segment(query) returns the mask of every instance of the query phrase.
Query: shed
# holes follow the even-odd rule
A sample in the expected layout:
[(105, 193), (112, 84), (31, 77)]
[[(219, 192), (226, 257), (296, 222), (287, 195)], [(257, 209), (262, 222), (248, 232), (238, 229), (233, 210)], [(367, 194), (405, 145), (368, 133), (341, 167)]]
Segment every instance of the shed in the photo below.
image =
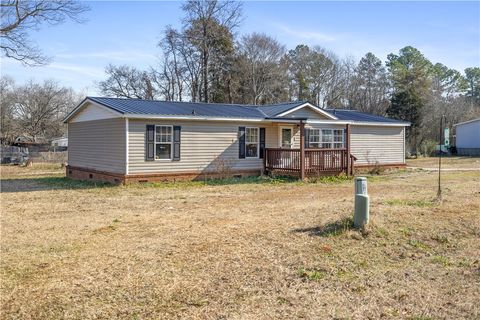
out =
[(474, 156), (480, 156), (480, 118), (456, 124), (454, 126), (456, 130), (456, 142), (455, 146), (459, 155)]

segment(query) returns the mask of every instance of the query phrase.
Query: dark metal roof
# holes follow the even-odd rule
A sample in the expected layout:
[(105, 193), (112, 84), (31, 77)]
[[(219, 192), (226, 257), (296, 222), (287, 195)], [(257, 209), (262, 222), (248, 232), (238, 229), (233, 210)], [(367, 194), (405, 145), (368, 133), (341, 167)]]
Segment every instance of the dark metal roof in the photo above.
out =
[(291, 109), (306, 103), (309, 101), (297, 101), (295, 102), (291, 102), (276, 104), (257, 106), (257, 108), (263, 112), (267, 117), (273, 117), (278, 115)]
[[(117, 98), (95, 97), (87, 97), (86, 100), (90, 100), (122, 114), (152, 116), (150, 115), (167, 116), (188, 116), (209, 117), (242, 118), (271, 119), (276, 118), (281, 119), (277, 116), (282, 113), (306, 103), (308, 101), (299, 101), (260, 106), (251, 105), (231, 104), (187, 102), (160, 101), (152, 100)], [(380, 116), (359, 112), (354, 110), (336, 109), (321, 109), (339, 119), (337, 120), (368, 122), (401, 123), (408, 125), (408, 123)], [(73, 115), (73, 113), (66, 117), (66, 120)]]
[(266, 116), (254, 106), (233, 104), (200, 103), (184, 102), (161, 101), (134, 99), (112, 98), (94, 97), (87, 97), (91, 100), (123, 114), (155, 115), (174, 116), (194, 116), (217, 117), (240, 118), (263, 118)]
[(360, 112), (355, 110), (337, 109), (322, 109), (325, 111), (336, 117), (340, 120), (344, 120), (364, 122), (372, 122), (395, 123), (403, 123), (408, 124), (408, 122), (402, 121), (381, 116)]

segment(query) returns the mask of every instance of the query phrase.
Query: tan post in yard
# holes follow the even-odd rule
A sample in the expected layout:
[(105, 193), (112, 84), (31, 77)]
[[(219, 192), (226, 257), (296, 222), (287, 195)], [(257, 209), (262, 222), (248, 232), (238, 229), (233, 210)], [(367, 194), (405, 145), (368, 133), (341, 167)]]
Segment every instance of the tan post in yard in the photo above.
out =
[(347, 160), (347, 176), (350, 176), (351, 170), (351, 166), (354, 164), (351, 164), (350, 153), (351, 148), (350, 147), (350, 124), (347, 124), (346, 127), (346, 150), (347, 156), (346, 154)]
[(304, 133), (305, 129), (304, 123), (301, 119), (300, 122), (300, 161), (301, 161), (300, 165), (301, 175), (301, 179), (304, 180), (305, 178), (305, 131)]

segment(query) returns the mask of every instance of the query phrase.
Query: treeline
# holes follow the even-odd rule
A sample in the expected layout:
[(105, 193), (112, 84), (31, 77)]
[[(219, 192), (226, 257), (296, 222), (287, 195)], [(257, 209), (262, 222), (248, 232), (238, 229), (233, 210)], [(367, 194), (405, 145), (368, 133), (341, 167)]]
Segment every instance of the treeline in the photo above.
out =
[[(298, 100), (307, 100), (322, 107), (353, 109), (408, 121), (413, 125), (407, 130), (407, 141), (411, 151), (438, 139), (440, 117), (445, 114), (448, 126), (480, 116), (480, 67), (467, 68), (461, 72), (428, 60), (419, 50), (409, 46), (389, 55), (385, 62), (369, 52), (358, 61), (348, 57), (340, 57), (334, 53), (318, 46), (309, 47), (301, 44), (290, 50), (274, 38), (262, 33), (255, 33), (241, 36), (236, 33), (242, 20), (242, 3), (233, 1), (214, 1), (191, 0), (181, 4), (184, 14), (180, 28), (166, 27), (158, 44), (161, 58), (156, 65), (143, 70), (127, 65), (107, 65), (106, 70), (106, 80), (97, 83), (100, 92), (107, 96), (175, 101), (214, 102), (249, 104), (257, 105)], [(73, 90), (59, 86), (55, 81), (17, 85), (7, 77), (1, 77), (1, 138), (4, 143), (11, 141), (15, 136), (24, 135), (35, 141), (41, 137), (47, 139), (62, 135), (65, 129), (60, 120), (81, 98)], [(45, 0), (45, 12), (49, 12), (51, 3)], [(72, 8), (78, 11), (77, 2), (70, 0)], [(28, 59), (37, 57), (32, 53)], [(13, 58), (22, 61), (22, 57)]]
[(109, 65), (106, 69), (107, 79), (99, 83), (99, 88), (102, 93), (109, 96), (177, 101), (214, 102), (249, 104), (257, 105), (296, 100), (307, 100), (322, 107), (354, 109), (408, 121), (413, 123), (407, 133), (407, 141), (414, 152), (420, 145), (437, 138), (440, 116), (446, 115), (448, 125), (480, 115), (480, 67), (468, 68), (462, 73), (439, 63), (430, 62), (418, 49), (408, 46), (388, 56), (385, 64), (372, 53), (368, 53), (357, 63), (351, 58), (343, 58), (319, 46), (300, 45), (290, 50), (273, 38), (265, 34), (257, 33), (236, 37), (236, 30), (242, 18), (240, 2), (188, 1), (182, 5), (185, 16), (180, 30), (167, 26), (158, 45), (163, 57), (159, 64), (143, 71), (128, 65), (119, 66)]
[(0, 79), (0, 113), (1, 143), (7, 145), (16, 142), (17, 137), (28, 142), (48, 142), (50, 139), (64, 136), (66, 128), (62, 121), (68, 112), (72, 110), (82, 99), (82, 95), (69, 88), (60, 86), (58, 83), (52, 80), (48, 80), (41, 83), (30, 81), (22, 85), (17, 85), (12, 78), (3, 75)]

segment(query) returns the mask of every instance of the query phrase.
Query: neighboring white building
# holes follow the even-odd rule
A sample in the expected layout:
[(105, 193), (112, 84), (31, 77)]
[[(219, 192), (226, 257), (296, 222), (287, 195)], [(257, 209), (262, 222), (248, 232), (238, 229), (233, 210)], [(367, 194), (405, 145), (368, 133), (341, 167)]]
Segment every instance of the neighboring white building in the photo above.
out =
[(58, 138), (54, 139), (51, 141), (51, 145), (54, 147), (68, 147), (68, 138), (64, 138), (66, 137), (62, 138)]
[(456, 129), (456, 147), (459, 155), (480, 156), (480, 118), (476, 119), (460, 123), (453, 125)]

